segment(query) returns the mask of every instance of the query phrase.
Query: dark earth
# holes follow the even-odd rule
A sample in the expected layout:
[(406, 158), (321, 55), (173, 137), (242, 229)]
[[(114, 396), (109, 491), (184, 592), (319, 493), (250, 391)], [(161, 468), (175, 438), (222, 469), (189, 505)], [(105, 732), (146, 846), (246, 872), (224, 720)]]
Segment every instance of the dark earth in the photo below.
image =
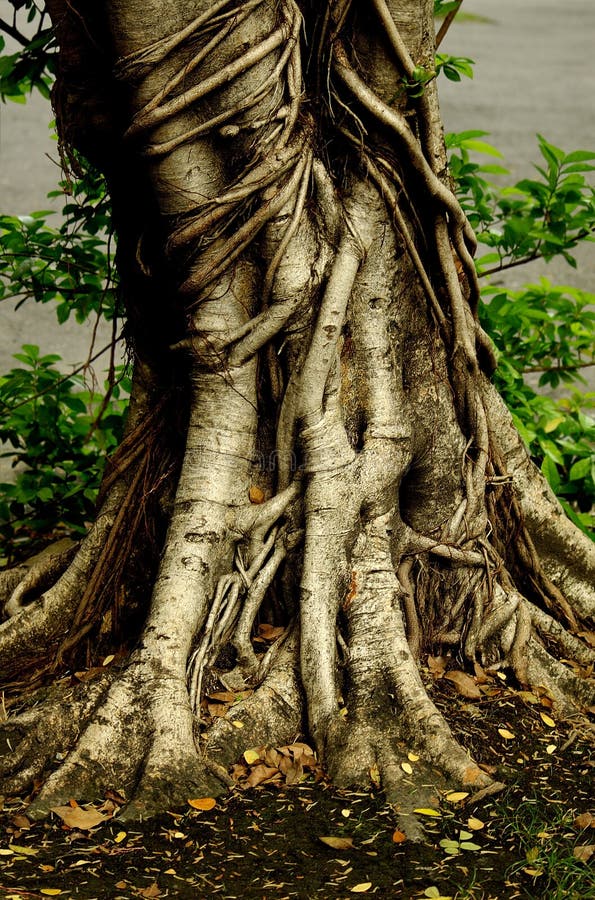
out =
[[(478, 798), (453, 793), (435, 797), (435, 804), (417, 815), (424, 824), (426, 842), (417, 844), (408, 839), (405, 826), (376, 789), (355, 791), (337, 790), (328, 785), (306, 745), (297, 743), (276, 753), (255, 750), (233, 768), (239, 786), (225, 798), (189, 798), (194, 804), (139, 825), (117, 821), (120, 796), (115, 791), (93, 807), (80, 808), (74, 800), (48, 821), (30, 823), (23, 813), (24, 798), (6, 797), (0, 820), (0, 897), (10, 899), (55, 896), (67, 898), (192, 898), (210, 896), (271, 900), (375, 894), (380, 897), (497, 900), (502, 898), (595, 899), (595, 846), (594, 763), (591, 725), (583, 721), (556, 721), (549, 699), (509, 687), (503, 673), (477, 673), (474, 679), (447, 670), (453, 662), (430, 658), (425, 678), (433, 680), (432, 696), (446, 713), (456, 734), (490, 773), (508, 785), (503, 792)], [(404, 771), (414, 770), (417, 757), (404, 749)], [(107, 818), (96, 828), (83, 820), (93, 814)], [(210, 710), (225, 705), (225, 697), (218, 696)], [(298, 784), (287, 785), (298, 771)]]

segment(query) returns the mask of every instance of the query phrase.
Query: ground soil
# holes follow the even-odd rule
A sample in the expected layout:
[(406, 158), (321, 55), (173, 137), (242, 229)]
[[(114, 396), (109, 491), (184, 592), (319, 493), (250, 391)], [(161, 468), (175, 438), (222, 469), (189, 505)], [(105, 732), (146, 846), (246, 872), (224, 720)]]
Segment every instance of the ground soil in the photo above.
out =
[[(483, 765), (508, 784), (504, 792), (472, 802), (470, 797), (435, 797), (434, 815), (421, 814), (427, 841), (413, 844), (378, 791), (337, 791), (306, 767), (303, 781), (290, 787), (272, 770), (272, 781), (250, 790), (239, 788), (223, 799), (191, 798), (207, 809), (186, 808), (136, 826), (118, 821), (116, 795), (115, 817), (90, 830), (67, 826), (58, 814), (42, 823), (29, 823), (22, 813), (23, 798), (5, 798), (0, 820), (0, 897), (16, 900), (32, 897), (99, 898), (219, 897), (279, 900), (283, 898), (346, 897), (359, 893), (402, 898), (452, 897), (487, 900), (505, 898), (595, 898), (595, 882), (589, 858), (595, 849), (594, 764), (588, 724), (556, 721), (546, 699), (511, 688), (496, 674), (480, 685), (481, 697), (474, 700), (460, 695), (461, 686), (445, 677), (438, 666), (432, 692), (437, 704), (448, 711), (452, 727)], [(463, 829), (471, 848), (444, 847), (439, 841), (458, 841)], [(235, 768), (246, 778), (259, 762)], [(415, 756), (404, 756), (405, 764), (415, 769)], [(109, 799), (104, 812), (115, 805)]]

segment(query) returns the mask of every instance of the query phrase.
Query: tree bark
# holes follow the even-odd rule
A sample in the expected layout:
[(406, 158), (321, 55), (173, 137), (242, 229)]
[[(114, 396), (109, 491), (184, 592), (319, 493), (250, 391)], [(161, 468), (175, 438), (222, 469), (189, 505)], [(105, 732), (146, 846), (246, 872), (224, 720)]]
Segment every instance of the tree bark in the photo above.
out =
[[(593, 704), (593, 683), (576, 675), (560, 659), (592, 663), (593, 653), (579, 636), (594, 616), (595, 549), (566, 520), (531, 462), (489, 380), (495, 356), (478, 320), (473, 234), (449, 184), (435, 84), (430, 80), (419, 98), (407, 88), (417, 68), (433, 66), (434, 37), (431, 0), (374, 0), (364, 11), (347, 0), (327, 3), (219, 0), (113, 0), (102, 7), (101, 35), (112, 139), (95, 147), (111, 188), (120, 245), (119, 258), (137, 370), (137, 394), (125, 441), (106, 476), (104, 504), (89, 536), (52, 589), (23, 603), (13, 588), (0, 634), (0, 669), (8, 681), (35, 667), (44, 678), (78, 653), (117, 597), (132, 598), (145, 614), (139, 634), (131, 630), (119, 670), (85, 709), (88, 720), (65, 762), (49, 777), (29, 809), (35, 815), (70, 797), (89, 798), (116, 786), (127, 793), (129, 816), (145, 815), (221, 786), (227, 766), (248, 747), (289, 743), (299, 731), (309, 735), (331, 778), (341, 785), (377, 781), (403, 812), (420, 804), (424, 785), (441, 778), (479, 790), (493, 786), (490, 778), (457, 742), (430, 697), (419, 668), (429, 651), (449, 653), (453, 661), (509, 669), (518, 683), (546, 689), (564, 713)], [(251, 692), (229, 715), (210, 724), (202, 700), (211, 689), (228, 685)], [(54, 0), (50, 6), (67, 54), (85, 68), (64, 9)], [(258, 621), (284, 626), (284, 634), (263, 656), (253, 641)], [(415, 790), (399, 765), (404, 742), (421, 756)], [(141, 530), (151, 516), (158, 522), (152, 543)], [(77, 128), (62, 123), (64, 138), (76, 141)], [(125, 534), (131, 562), (117, 553)], [(13, 777), (15, 760), (5, 760), (4, 773)], [(60, 91), (70, 97), (66, 66)]]

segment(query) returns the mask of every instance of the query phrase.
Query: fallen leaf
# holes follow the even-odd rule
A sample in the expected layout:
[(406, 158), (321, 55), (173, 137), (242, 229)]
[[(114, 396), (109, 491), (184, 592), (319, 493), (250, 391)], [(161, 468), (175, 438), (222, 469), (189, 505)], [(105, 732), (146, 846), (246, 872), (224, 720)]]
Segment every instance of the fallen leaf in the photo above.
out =
[(55, 896), (62, 894), (62, 890), (57, 888), (41, 888), (40, 893), (44, 895)]
[(379, 789), (381, 781), (380, 776), (380, 772), (378, 767), (375, 763), (370, 767), (369, 772), (370, 778), (373, 784)]
[(474, 679), (467, 674), (459, 670), (451, 670), (444, 675), (444, 678), (452, 682), (459, 694), (469, 699), (481, 699), (481, 693)]
[(264, 493), (258, 486), (252, 485), (249, 490), (249, 499), (252, 504), (262, 504), (264, 500)]
[(71, 828), (76, 828), (83, 831), (87, 831), (95, 827), (108, 818), (108, 817), (97, 810), (93, 808), (88, 809), (78, 806), (67, 805), (51, 808), (51, 811), (58, 815), (67, 826)]
[(40, 852), (36, 849), (28, 846), (22, 846), (11, 843), (9, 845), (9, 849), (15, 853), (27, 856), (33, 856)]
[(420, 757), (420, 756), (412, 752), (408, 752), (407, 756), (410, 761), (413, 762), (419, 761)]
[(172, 868), (168, 868), (170, 869), (165, 870), (163, 874), (174, 875), (176, 874), (176, 870)]
[(393, 832), (392, 839), (393, 842), (398, 844), (403, 842), (407, 839), (406, 834), (398, 829)]
[(203, 811), (208, 811), (212, 809), (216, 806), (216, 799), (208, 797), (206, 798), (188, 799), (188, 804), (195, 809)]
[(124, 880), (117, 882), (114, 886), (120, 890), (125, 889), (127, 886), (127, 882)]
[(10, 849), (4, 848), (0, 848), (0, 855), (3, 856), (9, 856), (14, 855), (14, 851)]
[(583, 829), (589, 827), (595, 827), (595, 816), (591, 812), (587, 811), (582, 813), (575, 818), (573, 823), (576, 828)]
[(27, 830), (31, 828), (31, 823), (29, 819), (24, 815), (18, 814), (12, 820), (13, 825), (21, 830)]
[(413, 812), (423, 815), (433, 817), (441, 817), (441, 813), (437, 810), (432, 808), (416, 808)]
[(342, 809), (341, 811), (341, 815), (345, 818), (349, 818), (349, 817), (351, 814), (351, 810), (347, 809)]
[(436, 678), (440, 678), (444, 674), (448, 660), (448, 658), (443, 656), (438, 656), (436, 657), (429, 655), (427, 659), (427, 665), (432, 675)]
[(467, 819), (467, 826), (473, 831), (481, 830), (485, 827), (485, 823), (481, 820), (472, 816)]
[(358, 893), (363, 893), (368, 891), (372, 886), (372, 882), (363, 882), (365, 883), (360, 883), (351, 888), (349, 892)]
[(581, 862), (587, 863), (595, 852), (595, 844), (591, 845), (578, 846), (573, 849), (573, 857)]
[[(281, 775), (278, 769), (260, 764), (254, 767), (246, 780), (247, 787), (255, 787), (259, 785), (276, 779), (280, 779)], [(300, 765), (298, 773), (294, 777), (290, 779), (288, 771), (287, 782), (294, 783), (301, 778), (302, 770)]]
[(266, 623), (260, 623), (258, 629), (258, 635), (265, 640), (272, 641), (284, 634), (286, 629), (282, 626), (276, 626)]
[(514, 734), (508, 730), (503, 728), (499, 728), (498, 731), (499, 735), (503, 738), (508, 740), (516, 738)]
[(542, 720), (548, 727), (552, 727), (552, 728), (556, 726), (556, 722), (550, 716), (543, 712), (540, 712), (540, 716)]
[(104, 667), (108, 666), (114, 659), (115, 657), (112, 653), (104, 658), (102, 665)]
[(537, 704), (541, 701), (539, 699), (532, 691), (521, 690), (517, 692), (520, 697), (526, 702), (530, 704)]
[(556, 745), (554, 744), (548, 744), (546, 748), (546, 752), (548, 755), (552, 755), (555, 751), (556, 749)]
[(413, 769), (410, 763), (406, 762), (402, 762), (401, 765), (402, 770), (407, 774), (412, 775), (413, 771)]
[(536, 877), (543, 875), (543, 869), (531, 867), (524, 867), (522, 871), (531, 876)]
[(337, 850), (349, 849), (353, 849), (353, 837), (325, 836), (320, 836), (319, 840), (325, 844)]
[(244, 723), (238, 720), (234, 720), (233, 719), (232, 724), (235, 728), (240, 729), (244, 728)]
[(127, 834), (125, 831), (121, 831), (115, 836), (114, 841), (116, 843), (120, 843), (126, 838)]
[(260, 759), (261, 757), (260, 751), (253, 749), (249, 749), (244, 752), (243, 756), (245, 760), (248, 765), (253, 765), (256, 761)]
[(469, 792), (450, 792), (444, 796), (446, 800), (451, 803), (456, 803), (463, 800), (469, 796)]
[(138, 892), (140, 896), (147, 898), (156, 898), (161, 896), (161, 891), (158, 886), (156, 882), (144, 889), (139, 889)]

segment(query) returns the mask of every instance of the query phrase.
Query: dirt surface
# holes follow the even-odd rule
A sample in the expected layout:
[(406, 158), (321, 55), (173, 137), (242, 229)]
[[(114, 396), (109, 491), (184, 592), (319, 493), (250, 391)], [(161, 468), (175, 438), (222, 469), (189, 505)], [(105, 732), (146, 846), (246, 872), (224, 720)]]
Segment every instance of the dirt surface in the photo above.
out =
[[(117, 795), (86, 810), (74, 804), (45, 822), (31, 824), (22, 814), (22, 799), (6, 798), (0, 824), (0, 896), (9, 900), (32, 897), (98, 898), (219, 897), (279, 900), (283, 898), (346, 897), (359, 893), (402, 898), (533, 898), (582, 900), (595, 897), (595, 882), (590, 866), (595, 858), (594, 760), (585, 723), (559, 723), (553, 718), (547, 699), (513, 690), (495, 678), (480, 686), (481, 698), (472, 700), (461, 695), (459, 685), (443, 676), (435, 682), (434, 697), (439, 706), (449, 709), (452, 728), (490, 772), (507, 783), (506, 791), (477, 800), (456, 794), (436, 796), (433, 806), (418, 814), (424, 825), (426, 841), (414, 844), (378, 791), (338, 791), (306, 774), (302, 782), (289, 788), (272, 768), (269, 783), (250, 790), (239, 788), (224, 798), (192, 798), (194, 805), (138, 826), (109, 818), (97, 827), (76, 827), (77, 816), (117, 814)], [(244, 777), (262, 763), (249, 757), (241, 762)], [(415, 770), (415, 753), (403, 756), (405, 764)]]

